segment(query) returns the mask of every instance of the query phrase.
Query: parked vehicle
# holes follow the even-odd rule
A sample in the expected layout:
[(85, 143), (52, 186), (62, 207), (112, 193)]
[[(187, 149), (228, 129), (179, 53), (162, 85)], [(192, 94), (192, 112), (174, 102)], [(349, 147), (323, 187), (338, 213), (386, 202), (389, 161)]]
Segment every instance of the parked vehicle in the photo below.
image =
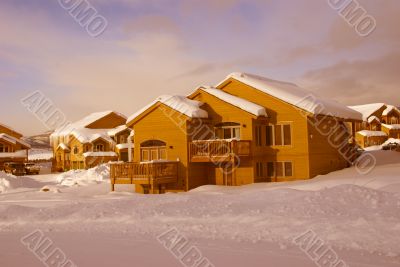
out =
[(39, 174), (41, 169), (40, 166), (37, 165), (33, 163), (25, 163), (25, 171), (27, 175), (34, 174), (38, 175)]
[(22, 176), (26, 174), (25, 167), (26, 166), (22, 163), (10, 162), (8, 162), (4, 164), (4, 171), (7, 173), (17, 176)]

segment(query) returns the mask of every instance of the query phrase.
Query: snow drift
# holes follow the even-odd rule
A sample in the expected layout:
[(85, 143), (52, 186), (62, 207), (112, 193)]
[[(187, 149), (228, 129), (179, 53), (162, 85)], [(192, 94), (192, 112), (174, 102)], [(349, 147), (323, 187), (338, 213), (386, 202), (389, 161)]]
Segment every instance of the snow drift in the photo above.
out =
[(103, 164), (88, 170), (72, 170), (57, 176), (56, 181), (60, 184), (66, 186), (82, 185), (86, 185), (96, 183), (106, 182), (109, 181), (110, 173), (110, 168), (108, 164)]
[(10, 189), (14, 188), (14, 184), (15, 184), (17, 178), (14, 176), (9, 174), (3, 173), (5, 172), (0, 172), (0, 193), (5, 192)]

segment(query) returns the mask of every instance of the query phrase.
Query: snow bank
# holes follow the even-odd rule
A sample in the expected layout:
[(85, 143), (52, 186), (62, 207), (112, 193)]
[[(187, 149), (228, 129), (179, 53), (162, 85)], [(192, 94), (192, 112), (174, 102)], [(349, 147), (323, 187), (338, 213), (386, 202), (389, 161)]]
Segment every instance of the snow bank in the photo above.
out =
[(58, 183), (65, 186), (84, 185), (88, 185), (88, 184), (105, 182), (109, 181), (110, 174), (110, 170), (109, 165), (103, 164), (88, 170), (72, 170), (65, 173), (59, 175), (56, 179)]
[(13, 188), (15, 186), (13, 186), (17, 178), (18, 177), (9, 174), (3, 173), (5, 172), (0, 172), (0, 193), (5, 192), (8, 190)]

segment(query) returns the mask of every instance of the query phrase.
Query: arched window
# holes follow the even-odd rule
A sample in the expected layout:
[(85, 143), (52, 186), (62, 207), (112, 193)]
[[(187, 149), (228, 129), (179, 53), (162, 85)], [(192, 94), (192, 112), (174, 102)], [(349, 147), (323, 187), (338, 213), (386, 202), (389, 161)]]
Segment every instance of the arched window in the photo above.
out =
[(240, 125), (239, 123), (231, 122), (226, 122), (218, 124), (215, 127), (215, 132), (216, 138), (221, 139), (240, 139), (241, 135), (240, 130)]
[(158, 140), (149, 140), (142, 143), (141, 144), (141, 161), (143, 162), (157, 160), (165, 160), (167, 159), (166, 150), (166, 143), (162, 141)]

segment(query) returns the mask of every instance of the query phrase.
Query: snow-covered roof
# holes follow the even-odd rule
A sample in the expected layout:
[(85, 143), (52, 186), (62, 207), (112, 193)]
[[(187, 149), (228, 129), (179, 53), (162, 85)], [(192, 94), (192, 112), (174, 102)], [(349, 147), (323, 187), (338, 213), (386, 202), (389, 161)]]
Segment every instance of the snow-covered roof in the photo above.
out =
[(121, 117), (126, 119), (126, 116), (118, 112), (112, 111), (102, 111), (104, 112), (99, 112), (93, 113), (74, 123), (74, 126), (79, 128), (83, 127), (87, 127), (97, 121), (113, 113), (116, 114)]
[(101, 112), (93, 113), (78, 121), (64, 126), (57, 129), (54, 132), (51, 136), (52, 139), (58, 137), (68, 137), (72, 135), (82, 143), (89, 143), (100, 138), (110, 143), (114, 142), (112, 138), (110, 137), (108, 133), (110, 130), (114, 130), (120, 127), (125, 127), (125, 125), (120, 126), (112, 129), (92, 129), (86, 128), (95, 122), (113, 113), (125, 119), (127, 118), (123, 114), (113, 111), (105, 111)]
[(358, 132), (356, 132), (363, 136), (369, 137), (376, 136), (386, 136), (388, 135), (384, 132), (380, 131), (375, 131), (363, 130)]
[(347, 107), (344, 105), (335, 101), (323, 98), (292, 83), (278, 81), (251, 74), (243, 73), (232, 73), (224, 80), (215, 87), (219, 87), (231, 78), (248, 85), (285, 102), (316, 115), (327, 115), (347, 119), (361, 120), (362, 118), (360, 113)]
[(372, 103), (370, 104), (359, 105), (353, 106), (349, 106), (349, 108), (350, 108), (361, 113), (363, 121), (367, 121), (368, 118), (373, 114), (384, 107), (386, 107), (386, 104), (384, 103)]
[(268, 115), (264, 107), (244, 99), (227, 93), (219, 89), (217, 89), (213, 87), (209, 87), (203, 86), (205, 87), (200, 87), (199, 89), (212, 95), (230, 104), (250, 113), (256, 116), (263, 116), (267, 117)]
[(184, 96), (180, 96), (162, 95), (146, 106), (137, 112), (132, 115), (128, 118), (127, 123), (128, 124), (134, 120), (144, 112), (151, 107), (157, 103), (161, 103), (191, 118), (208, 118), (208, 113), (204, 110), (200, 108), (204, 103), (197, 101), (188, 99)]
[(371, 123), (375, 120), (380, 123), (380, 119), (378, 117), (374, 116), (370, 116), (367, 120), (368, 123)]
[(9, 130), (18, 134), (19, 135), (23, 136), (24, 135), (20, 133), (11, 127), (2, 123), (0, 123), (0, 127), (1, 126), (8, 129)]
[(400, 124), (394, 124), (390, 125), (386, 124), (382, 124), (382, 126), (388, 129), (393, 130), (400, 130)]
[(122, 126), (119, 126), (115, 128), (108, 131), (108, 135), (110, 136), (114, 136), (121, 132), (126, 130), (127, 129), (129, 128), (125, 125), (120, 125)]
[(383, 111), (382, 115), (385, 116), (387, 116), (390, 112), (394, 110), (399, 114), (400, 114), (400, 110), (396, 107), (392, 105), (385, 105), (388, 107)]
[(70, 151), (70, 149), (66, 144), (62, 143), (60, 143), (57, 148), (57, 149), (61, 148), (61, 149), (66, 151)]
[(82, 156), (87, 157), (117, 157), (117, 154), (114, 152), (87, 152), (82, 154), (84, 155)]
[(24, 150), (19, 150), (19, 151), (7, 153), (0, 153), (0, 158), (23, 158), (27, 157), (26, 151)]
[[(123, 114), (113, 111), (103, 111), (105, 112), (101, 112), (93, 113), (87, 116), (82, 119), (75, 122), (61, 127), (55, 130), (52, 136), (65, 136), (70, 134), (73, 130), (85, 128), (97, 121), (113, 113), (123, 118), (127, 118)], [(107, 131), (109, 130), (111, 129), (107, 129)]]
[(30, 144), (29, 144), (24, 141), (20, 139), (18, 139), (14, 137), (4, 133), (1, 133), (0, 135), (0, 139), (3, 139), (5, 141), (15, 145), (16, 144), (18, 143), (28, 148), (31, 148)]
[(108, 129), (93, 129), (83, 128), (81, 129), (77, 129), (72, 131), (71, 134), (73, 136), (80, 142), (83, 144), (87, 143), (91, 143), (96, 140), (101, 139), (109, 143), (114, 143), (114, 140), (107, 134)]
[(395, 143), (400, 145), (400, 139), (390, 138), (386, 141), (386, 142), (381, 145), (384, 146), (389, 144), (394, 143)]

